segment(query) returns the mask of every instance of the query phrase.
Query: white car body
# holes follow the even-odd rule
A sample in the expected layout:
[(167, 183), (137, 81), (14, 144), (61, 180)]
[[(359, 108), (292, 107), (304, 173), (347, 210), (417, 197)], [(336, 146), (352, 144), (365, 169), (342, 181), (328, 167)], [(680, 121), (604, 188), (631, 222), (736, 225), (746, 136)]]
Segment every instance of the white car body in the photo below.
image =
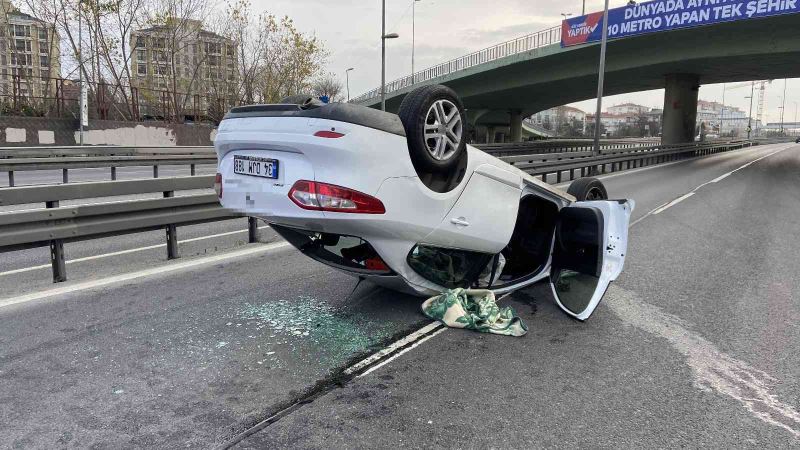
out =
[[(524, 234), (514, 232), (523, 199), (526, 214), (538, 217), (532, 204), (545, 205), (552, 216), (565, 208), (587, 208), (602, 216), (602, 243), (598, 241), (602, 270), (598, 267), (598, 284), (591, 294), (587, 308), (573, 311), (556, 296), (560, 306), (570, 315), (582, 320), (587, 319), (601, 299), (608, 285), (622, 271), (627, 243), (627, 230), (633, 201), (609, 201), (575, 202), (575, 198), (472, 146), (467, 146), (467, 161), (465, 175), (452, 190), (442, 193), (431, 190), (420, 178), (409, 156), (406, 137), (402, 133), (373, 128), (368, 125), (291, 113), (262, 114), (256, 109), (230, 114), (220, 124), (215, 142), (221, 177), (221, 203), (226, 209), (265, 220), (282, 234), (300, 232), (314, 240), (314, 251), (335, 247), (341, 239), (359, 238), (371, 246), (391, 272), (378, 274), (334, 261), (314, 258), (345, 272), (393, 289), (426, 296), (435, 295), (452, 286), (439, 284), (410, 265), (410, 261), (420, 264), (420, 252), (438, 257), (439, 253), (461, 250), (491, 257), (507, 250), (513, 235), (523, 244)], [(302, 209), (290, 197), (290, 189), (300, 179), (344, 187), (377, 198), (385, 207), (384, 214), (363, 214)], [(548, 250), (533, 273), (494, 284), (492, 288), (497, 294), (514, 291), (550, 276), (555, 230), (542, 225), (541, 235)], [(234, 160), (245, 157), (276, 160), (277, 179), (234, 173)], [(396, 116), (374, 110), (380, 121), (391, 123), (390, 130), (397, 130)], [(317, 238), (324, 235), (338, 235), (330, 246)], [(350, 105), (328, 106), (332, 110), (349, 110), (356, 107)], [(539, 220), (555, 224), (558, 218), (548, 216)], [(331, 132), (335, 137), (319, 137), (318, 132)], [(239, 167), (239, 171), (256, 169)]]

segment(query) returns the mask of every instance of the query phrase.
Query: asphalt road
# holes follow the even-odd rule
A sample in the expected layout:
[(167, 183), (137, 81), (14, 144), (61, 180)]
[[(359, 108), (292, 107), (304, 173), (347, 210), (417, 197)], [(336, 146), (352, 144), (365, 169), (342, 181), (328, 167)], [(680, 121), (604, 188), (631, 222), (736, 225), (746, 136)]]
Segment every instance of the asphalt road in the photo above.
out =
[[(428, 323), (419, 312), (419, 300), (356, 281), (311, 261), (279, 242), (268, 228), (261, 230), (262, 239), (273, 244), (237, 245), (235, 234), (187, 242), (207, 248), (170, 263), (141, 251), (69, 264), (70, 282), (58, 286), (34, 281), (49, 276), (46, 268), (2, 275), (9, 261), (0, 259), (0, 306), (0, 322), (0, 446), (19, 447), (206, 447), (222, 444), (301, 398), (309, 400), (237, 443), (239, 448), (371, 448), (404, 447), (519, 448), (565, 446), (596, 447), (797, 447), (800, 443), (800, 392), (798, 386), (800, 295), (797, 231), (800, 220), (800, 146), (781, 143), (608, 176), (603, 180), (612, 196), (637, 200), (625, 271), (590, 320), (583, 324), (569, 319), (556, 308), (544, 283), (503, 299), (524, 317), (532, 331), (521, 339), (452, 330), (445, 330), (377, 369), (336, 387), (338, 370)], [(71, 251), (86, 255), (139, 245), (116, 241)], [(194, 237), (220, 230), (198, 229)]]

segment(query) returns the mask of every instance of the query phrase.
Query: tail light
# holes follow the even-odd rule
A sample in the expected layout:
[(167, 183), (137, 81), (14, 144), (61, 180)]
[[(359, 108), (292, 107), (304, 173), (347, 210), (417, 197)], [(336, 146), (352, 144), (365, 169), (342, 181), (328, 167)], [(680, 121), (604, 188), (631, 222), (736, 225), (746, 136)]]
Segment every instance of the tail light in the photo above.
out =
[(376, 214), (385, 214), (385, 208), (381, 201), (376, 198), (360, 192), (340, 186), (304, 180), (299, 180), (294, 184), (289, 193), (289, 198), (302, 209), (349, 213)]
[(221, 200), (223, 193), (222, 176), (220, 173), (216, 173), (214, 184), (214, 189), (219, 199), (220, 198)]

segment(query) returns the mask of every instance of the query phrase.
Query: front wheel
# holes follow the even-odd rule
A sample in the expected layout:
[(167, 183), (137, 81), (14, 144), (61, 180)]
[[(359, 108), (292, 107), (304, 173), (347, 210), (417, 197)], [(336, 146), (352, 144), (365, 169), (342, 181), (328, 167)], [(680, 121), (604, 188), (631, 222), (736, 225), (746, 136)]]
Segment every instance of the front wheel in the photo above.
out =
[(567, 192), (575, 197), (579, 201), (607, 200), (608, 198), (607, 190), (601, 181), (595, 178), (589, 177), (585, 177), (574, 181), (568, 188)]
[(466, 150), (466, 119), (464, 107), (461, 101), (453, 90), (443, 85), (431, 85), (418, 88), (408, 94), (401, 104), (398, 114), (405, 128), (410, 155), (417, 167), (432, 172), (445, 172), (455, 169), (461, 156)]

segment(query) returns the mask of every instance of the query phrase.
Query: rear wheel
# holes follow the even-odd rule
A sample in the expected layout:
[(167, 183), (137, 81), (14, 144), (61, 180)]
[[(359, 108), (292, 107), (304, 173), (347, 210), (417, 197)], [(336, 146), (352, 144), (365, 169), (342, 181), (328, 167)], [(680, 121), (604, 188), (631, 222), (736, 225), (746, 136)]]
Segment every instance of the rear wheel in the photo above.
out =
[(574, 181), (568, 188), (567, 192), (575, 197), (579, 201), (606, 200), (609, 198), (605, 187), (601, 181), (595, 178), (589, 177), (585, 177)]
[(400, 106), (399, 115), (406, 131), (410, 156), (417, 167), (426, 171), (440, 172), (455, 169), (460, 158), (466, 150), (466, 118), (463, 104), (453, 90), (443, 85), (432, 85), (418, 88), (407, 95)]

